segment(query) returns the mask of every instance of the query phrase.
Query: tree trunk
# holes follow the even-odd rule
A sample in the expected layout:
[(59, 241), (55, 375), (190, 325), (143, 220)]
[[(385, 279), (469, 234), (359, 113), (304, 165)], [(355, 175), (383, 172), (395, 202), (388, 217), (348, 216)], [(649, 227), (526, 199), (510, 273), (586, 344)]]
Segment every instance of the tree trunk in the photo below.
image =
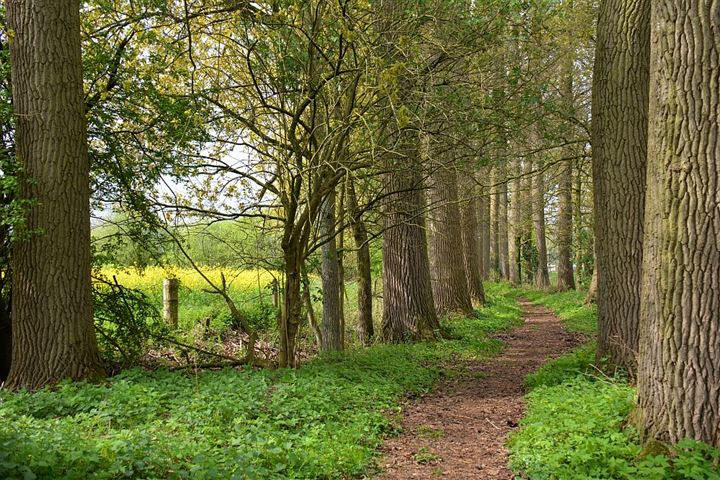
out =
[(498, 181), (499, 176), (497, 171), (498, 167), (496, 166), (491, 169), (491, 181), (492, 183), (490, 199), (490, 238), (489, 253), (490, 257), (488, 274), (491, 279), (496, 280), (500, 278), (499, 234), (500, 218), (500, 197)]
[(339, 351), (343, 349), (341, 308), (340, 273), (336, 240), (336, 217), (335, 213), (336, 207), (336, 195), (334, 190), (326, 197), (321, 216), (320, 234), (323, 241), (322, 250), (322, 263), (321, 268), (323, 308), (323, 315), (321, 324), (322, 336), (321, 351)]
[(318, 323), (317, 320), (310, 290), (310, 282), (306, 275), (304, 275), (302, 281), (302, 294), (307, 312), (307, 317), (309, 325), (313, 333), (318, 349), (322, 349), (322, 332)]
[[(570, 145), (563, 150), (568, 158), (562, 160), (560, 167), (559, 189), (558, 196), (559, 203), (558, 208), (557, 233), (558, 262), (557, 269), (558, 276), (557, 281), (559, 290), (575, 290), (575, 281), (572, 260), (573, 226), (573, 203), (572, 199), (573, 165), (574, 146)], [(566, 63), (562, 89), (563, 101), (570, 115), (574, 115), (573, 74), (573, 59), (569, 58)]]
[(584, 304), (588, 305), (596, 303), (597, 297), (597, 269), (595, 269), (592, 274), (590, 283), (587, 294), (584, 300)]
[(357, 271), (358, 335), (361, 344), (366, 346), (372, 343), (374, 335), (372, 304), (372, 283), (370, 250), (367, 231), (361, 216), (354, 183), (350, 180), (347, 191), (348, 209), (356, 250)]
[(482, 281), (481, 248), (480, 242), (481, 237), (477, 219), (478, 219), (479, 202), (477, 193), (479, 189), (476, 183), (470, 174), (466, 172), (459, 177), (462, 188), (461, 215), (462, 243), (464, 255), (464, 266), (469, 295), (474, 306), (482, 306), (485, 302), (485, 294)]
[(498, 166), (498, 176), (496, 181), (501, 183), (498, 187), (498, 223), (497, 227), (498, 233), (498, 271), (501, 279), (506, 280), (509, 278), (508, 237), (508, 198), (507, 171), (506, 160), (503, 158)]
[(686, 0), (678, 2), (653, 2), (649, 107), (649, 130), (644, 249), (641, 303), (641, 336), (638, 377), (639, 419), (646, 439), (675, 443), (687, 437), (720, 447), (720, 196), (720, 99), (717, 94), (720, 81), (720, 52), (718, 48), (720, 12), (714, 2)]
[(508, 235), (509, 239), (508, 246), (508, 279), (514, 285), (519, 285), (521, 281), (520, 276), (520, 249), (522, 216), (521, 193), (521, 180), (520, 175), (519, 160), (511, 162), (511, 171), (509, 172), (512, 179), (510, 183), (511, 196), (510, 201), (510, 211), (508, 229)]
[(70, 0), (14, 0), (7, 3), (8, 25), (14, 34), (11, 45), (13, 101), (17, 124), (16, 135), (17, 156), (22, 166), (21, 198), (35, 201), (27, 211), (26, 226), (31, 236), (15, 243), (12, 257), (13, 283), (12, 309), (13, 321), (13, 353), (8, 382), (11, 387), (34, 389), (65, 379), (95, 379), (103, 375), (93, 324), (90, 271), (90, 189), (80, 41), (79, 2)]
[(10, 310), (10, 305), (6, 302), (6, 298), (0, 294), (0, 384), (2, 384), (7, 378), (11, 366), (12, 354), (12, 336)]
[(280, 350), (278, 360), (280, 368), (297, 366), (296, 349), (296, 339), (300, 324), (302, 305), (302, 297), (301, 293), (302, 283), (302, 256), (298, 242), (294, 239), (290, 238), (283, 246), (285, 274), (285, 287), (280, 319)]
[[(339, 288), (340, 342), (344, 350), (345, 346), (345, 328), (346, 324), (345, 313), (345, 303), (347, 295), (345, 283), (345, 273), (344, 254), (345, 250), (344, 239), (344, 230), (338, 234), (337, 239), (338, 278)], [(346, 214), (345, 210), (346, 194), (345, 188), (343, 185), (342, 193), (338, 207), (338, 217), (343, 224)]]
[(383, 243), (383, 310), (382, 335), (384, 342), (397, 343), (434, 337), (439, 325), (432, 294), (424, 212), (422, 167), (418, 158), (418, 137), (404, 130), (399, 133), (399, 151), (406, 154), (394, 154), (389, 157), (385, 184), (388, 194), (385, 211)]
[(483, 279), (488, 279), (490, 275), (490, 264), (491, 226), (491, 204), (488, 186), (482, 186), (480, 189), (480, 195), (478, 201), (478, 223), (479, 227), (480, 255)]
[(533, 211), (532, 162), (528, 160), (523, 160), (521, 166), (522, 178), (520, 182), (522, 193), (520, 198), (521, 218), (519, 277), (521, 283), (533, 284), (535, 277), (537, 258), (536, 249), (533, 240)]
[(540, 288), (545, 288), (550, 285), (547, 258), (547, 251), (545, 227), (545, 185), (542, 160), (535, 162), (537, 171), (532, 179), (533, 187), (532, 193), (533, 197), (533, 220), (537, 253), (537, 260), (538, 264), (535, 274), (535, 285)]
[(649, 62), (650, 0), (610, 0), (601, 3), (593, 84), (592, 132), (594, 197), (598, 322), (598, 360), (606, 357), (613, 364), (625, 367), (631, 373), (635, 371), (638, 346), (643, 227), (647, 146)]
[(458, 201), (457, 175), (452, 161), (438, 167), (430, 176), (428, 194), (430, 202), (429, 229), (430, 262), (433, 296), (438, 315), (457, 313), (468, 315), (472, 313), (472, 306), (465, 271), (465, 261), (463, 253), (461, 219)]

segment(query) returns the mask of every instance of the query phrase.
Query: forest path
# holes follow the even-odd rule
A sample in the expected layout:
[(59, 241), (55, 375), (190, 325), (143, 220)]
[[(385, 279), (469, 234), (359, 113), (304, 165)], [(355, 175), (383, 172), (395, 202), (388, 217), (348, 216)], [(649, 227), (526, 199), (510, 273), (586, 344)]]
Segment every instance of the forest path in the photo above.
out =
[(508, 456), (504, 445), (510, 432), (516, 427), (524, 412), (524, 377), (539, 367), (550, 358), (556, 357), (579, 343), (578, 336), (564, 330), (559, 319), (550, 310), (521, 299), (524, 324), (513, 331), (495, 336), (507, 343), (500, 356), (487, 360), (458, 366), (468, 369), (464, 375), (441, 382), (433, 392), (408, 406), (404, 413), (402, 436), (388, 439), (382, 449), (384, 456), (381, 463), (383, 472), (378, 479), (431, 479), (440, 478), (493, 480), (514, 478), (508, 466)]

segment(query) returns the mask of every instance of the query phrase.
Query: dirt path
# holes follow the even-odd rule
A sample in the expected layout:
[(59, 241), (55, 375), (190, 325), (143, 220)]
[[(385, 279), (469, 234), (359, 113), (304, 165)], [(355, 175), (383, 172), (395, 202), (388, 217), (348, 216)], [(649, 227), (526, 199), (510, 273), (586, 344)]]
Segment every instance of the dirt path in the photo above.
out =
[(507, 436), (517, 425), (524, 412), (523, 378), (550, 358), (555, 357), (579, 343), (577, 336), (564, 331), (558, 318), (549, 310), (526, 301), (520, 301), (524, 314), (524, 325), (509, 333), (497, 336), (506, 342), (506, 348), (501, 355), (485, 362), (477, 362), (469, 366), (469, 374), (443, 383), (432, 393), (407, 407), (403, 422), (403, 434), (386, 442), (383, 448), (385, 456), (382, 462), (383, 473), (379, 479), (431, 479), (441, 477), (457, 479), (514, 479), (507, 465), (507, 453), (504, 446)]

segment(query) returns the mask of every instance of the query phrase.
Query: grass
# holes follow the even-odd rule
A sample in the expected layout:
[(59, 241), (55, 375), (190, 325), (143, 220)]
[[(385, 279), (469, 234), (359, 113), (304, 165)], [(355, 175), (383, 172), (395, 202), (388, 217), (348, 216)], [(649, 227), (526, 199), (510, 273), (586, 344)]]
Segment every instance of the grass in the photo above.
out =
[(499, 353), (503, 343), (488, 336), (492, 332), (511, 328), (519, 323), (519, 310), (512, 299), (491, 286), (487, 289), (492, 302), (473, 318), (456, 319), (448, 323), (451, 339), (407, 345), (380, 345), (316, 359), (297, 370), (224, 370), (187, 374), (178, 372), (130, 370), (110, 379), (106, 384), (69, 383), (34, 393), (0, 393), (0, 479), (113, 479), (117, 478), (156, 479), (218, 479), (343, 478), (368, 473), (374, 463), (383, 436), (397, 432), (397, 417), (403, 395), (426, 393), (439, 378), (450, 373), (444, 366), (452, 359), (482, 359)]
[[(595, 342), (591, 340), (571, 352), (547, 364), (526, 378), (526, 384), (531, 391), (526, 397), (528, 408), (526, 416), (521, 422), (521, 428), (510, 438), (511, 464), (514, 471), (523, 478), (535, 480), (596, 479), (658, 480), (663, 479), (719, 479), (720, 451), (702, 443), (686, 440), (675, 446), (671, 455), (654, 452), (644, 451), (636, 430), (626, 422), (635, 404), (635, 390), (621, 377), (610, 378), (600, 374), (593, 366), (595, 359)], [(583, 305), (584, 292), (569, 292), (555, 293), (505, 287), (505, 296), (523, 296), (551, 309), (563, 320), (567, 329), (591, 335), (596, 332), (597, 324), (596, 308)]]

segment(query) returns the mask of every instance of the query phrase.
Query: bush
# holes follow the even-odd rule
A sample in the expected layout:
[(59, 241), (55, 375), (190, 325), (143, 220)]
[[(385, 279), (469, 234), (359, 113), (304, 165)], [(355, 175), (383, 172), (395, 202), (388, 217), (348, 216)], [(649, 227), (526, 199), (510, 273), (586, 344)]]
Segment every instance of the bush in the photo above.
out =
[(164, 336), (167, 330), (160, 317), (159, 312), (143, 292), (118, 285), (102, 277), (97, 277), (93, 285), (93, 297), (94, 319), (97, 335), (98, 344), (103, 358), (107, 363), (124, 368), (137, 365), (140, 359), (146, 352), (152, 340)]

